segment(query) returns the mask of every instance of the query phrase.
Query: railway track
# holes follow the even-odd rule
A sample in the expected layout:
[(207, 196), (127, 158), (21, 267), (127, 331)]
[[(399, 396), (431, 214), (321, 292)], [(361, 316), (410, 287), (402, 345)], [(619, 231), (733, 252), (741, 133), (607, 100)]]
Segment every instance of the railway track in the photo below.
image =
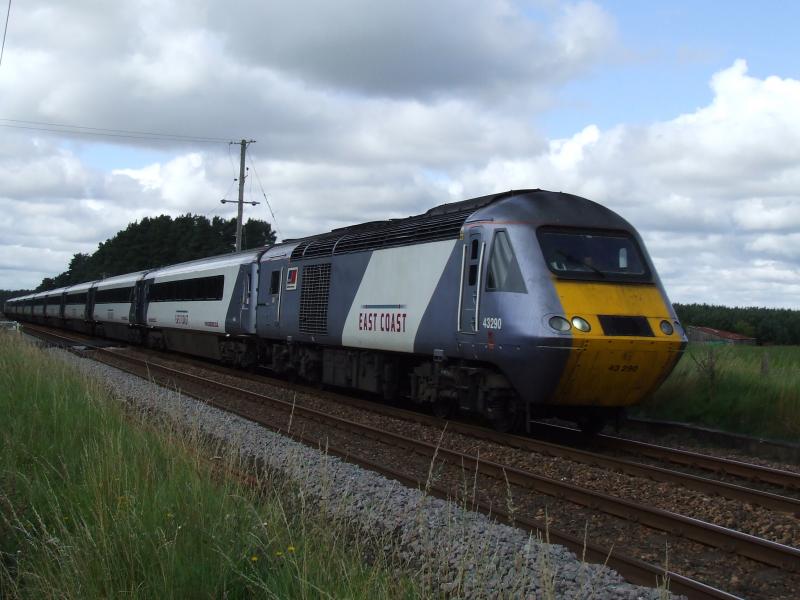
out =
[[(665, 462), (715, 473), (721, 475), (734, 476), (745, 480), (773, 485), (788, 490), (800, 490), (800, 473), (782, 470), (701, 453), (667, 447), (600, 433), (592, 440), (595, 445), (605, 449), (637, 456), (643, 456)], [(557, 425), (537, 423), (537, 432), (542, 433), (557, 433), (559, 438), (574, 444), (586, 444), (586, 438), (578, 430)]]
[[(549, 429), (549, 434), (560, 433), (562, 441), (573, 445), (559, 444), (533, 438), (498, 432), (488, 428), (455, 421), (449, 421), (421, 413), (314, 389), (313, 394), (323, 395), (338, 403), (344, 403), (357, 408), (441, 429), (446, 426), (450, 432), (460, 433), (506, 446), (570, 460), (656, 481), (672, 483), (710, 495), (714, 495), (800, 516), (800, 498), (793, 497), (650, 465), (586, 450), (587, 439), (580, 431), (564, 427), (540, 424)], [(683, 465), (712, 472), (737, 476), (749, 482), (762, 482), (788, 490), (800, 490), (800, 474), (727, 459), (609, 436), (599, 436), (598, 447), (653, 458), (662, 462)], [(230, 376), (232, 370), (182, 356), (181, 361)], [(270, 384), (308, 393), (309, 387), (269, 378)], [(233, 370), (237, 377), (263, 384), (264, 377)]]
[[(411, 451), (424, 458), (423, 464), (438, 457), (461, 470), (465, 464), (499, 480), (503, 475), (504, 467), (413, 439), (394, 434), (265, 395), (234, 387), (209, 379), (140, 361), (130, 372), (141, 375), (148, 370), (150, 378), (164, 376), (166, 385), (180, 385), (181, 391), (202, 399), (217, 407), (237, 414), (313, 447), (324, 447), (327, 452), (398, 480), (404, 484), (419, 487), (438, 497), (453, 500), (454, 492), (453, 487), (438, 483), (425, 476), (426, 469), (416, 470), (417, 475), (358, 454), (331, 441), (330, 429), (322, 434), (308, 433), (299, 420), (306, 419), (363, 439), (367, 438), (393, 447)], [(589, 561), (606, 563), (634, 583), (652, 586), (665, 576), (669, 578), (671, 590), (695, 598), (734, 598), (737, 597), (675, 573), (596, 544), (586, 543), (583, 539), (556, 529), (541, 521), (522, 515), (514, 515), (499, 504), (480, 499), (470, 501), (475, 509), (508, 523), (512, 523), (569, 548), (574, 552), (584, 554)], [(277, 425), (273, 418), (265, 418), (263, 409), (265, 402), (282, 410), (287, 419), (283, 425)], [(524, 473), (510, 472), (505, 468), (506, 475), (516, 483), (531, 484)], [(221, 391), (228, 399), (209, 400), (209, 390)], [(114, 355), (108, 363), (119, 367), (119, 355)], [(126, 358), (121, 361), (130, 365), (139, 360)]]
[[(229, 400), (213, 399), (212, 403), (285, 433), (288, 429), (258, 415), (265, 405), (279, 408), (296, 419), (305, 419), (362, 439), (369, 439), (416, 454), (431, 464), (436, 460), (458, 469), (465, 470), (540, 494), (545, 494), (623, 518), (634, 519), (647, 526), (673, 532), (696, 541), (724, 549), (795, 574), (800, 570), (800, 551), (752, 536), (616, 498), (536, 475), (517, 468), (378, 429), (251, 391), (111, 351), (97, 349), (104, 361), (139, 375), (156, 376), (165, 384), (180, 386), (183, 391), (208, 401), (211, 390)], [(475, 508), (547, 536), (551, 541), (565, 545), (577, 553), (584, 553), (588, 560), (604, 561), (610, 556), (610, 564), (632, 582), (652, 585), (665, 570), (600, 546), (586, 545), (582, 539), (567, 532), (561, 532), (533, 518), (504, 510), (500, 504), (486, 499), (477, 499)], [(423, 487), (436, 496), (454, 498), (453, 487), (411, 474), (356, 454), (351, 450), (330, 444), (330, 434), (311, 436), (297, 431), (295, 421), (295, 430), (287, 432), (300, 441), (317, 446), (324, 438), (326, 447), (333, 453), (404, 482)], [(504, 443), (541, 451), (543, 447), (589, 464), (600, 459), (606, 468), (636, 471), (637, 475), (653, 479), (674, 477), (662, 469), (654, 476), (644, 475), (644, 467), (612, 459), (594, 457), (584, 451), (547, 445), (525, 438), (516, 438), (462, 424), (450, 423), (448, 427), (480, 436), (502, 438)], [(734, 596), (670, 572), (671, 590), (694, 597), (730, 598)], [(762, 493), (758, 502), (775, 510), (795, 510), (798, 502)], [(734, 495), (756, 492), (735, 486), (719, 486), (718, 482), (710, 485)], [(689, 483), (700, 486), (699, 478), (688, 478)], [(391, 409), (406, 415), (425, 416)]]
[(660, 438), (681, 439), (691, 444), (707, 445), (710, 443), (717, 447), (749, 456), (759, 456), (766, 460), (800, 465), (800, 444), (787, 441), (779, 441), (749, 436), (686, 423), (657, 420), (641, 417), (626, 416), (620, 424), (625, 437), (644, 438)]

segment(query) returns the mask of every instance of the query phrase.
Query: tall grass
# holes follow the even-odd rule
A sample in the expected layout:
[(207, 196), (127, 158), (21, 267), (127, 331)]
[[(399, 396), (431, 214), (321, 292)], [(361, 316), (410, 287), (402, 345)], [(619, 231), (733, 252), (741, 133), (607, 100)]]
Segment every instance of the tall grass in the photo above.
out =
[(349, 598), (412, 597), (417, 593), (407, 580), (397, 580), (385, 559), (370, 552), (370, 541), (343, 525), (335, 525), (299, 500), (291, 485), (276, 479), (247, 484), (231, 473), (238, 468), (236, 458), (190, 434), (170, 433), (132, 416), (96, 384), (75, 374), (72, 370), (12, 334), (0, 335), (0, 598), (84, 598), (251, 597), (255, 595), (277, 598), (345, 597)]
[(793, 441), (800, 441), (800, 347), (775, 346), (770, 347), (698, 344), (691, 344), (671, 375), (658, 391), (640, 407), (638, 413), (647, 416), (695, 423), (746, 434)]

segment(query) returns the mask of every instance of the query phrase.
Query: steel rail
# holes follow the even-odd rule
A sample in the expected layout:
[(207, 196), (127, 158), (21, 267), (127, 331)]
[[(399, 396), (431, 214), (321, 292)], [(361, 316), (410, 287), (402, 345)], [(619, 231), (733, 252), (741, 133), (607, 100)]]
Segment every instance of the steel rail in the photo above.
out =
[(365, 435), (419, 452), (429, 458), (437, 456), (448, 458), (451, 464), (460, 465), (466, 464), (500, 480), (506, 478), (517, 485), (594, 509), (628, 520), (634, 520), (648, 526), (747, 557), (754, 560), (794, 572), (800, 572), (800, 550), (789, 546), (667, 511), (646, 506), (504, 465), (358, 423), (262, 394), (161, 365), (111, 352), (103, 352), (119, 359), (143, 366), (151, 372), (155, 370), (172, 377), (198, 383), (206, 390), (211, 388), (261, 402), (268, 402), (312, 419), (344, 427), (360, 435)]
[(769, 439), (715, 429), (706, 426), (680, 422), (656, 420), (644, 417), (625, 416), (622, 422), (626, 427), (632, 427), (641, 431), (665, 433), (676, 433), (705, 442), (710, 440), (714, 444), (733, 449), (743, 449), (748, 452), (754, 451), (770, 455), (770, 460), (795, 464), (800, 464), (800, 443), (794, 442)]
[(658, 445), (606, 435), (598, 435), (598, 441), (606, 448), (631, 452), (659, 459), (666, 459), (677, 464), (730, 475), (752, 480), (756, 480), (789, 489), (800, 490), (800, 474), (773, 468), (743, 462), (730, 459), (716, 457), (689, 451), (670, 448)]
[[(605, 434), (599, 434), (590, 440), (606, 449), (631, 453), (717, 473), (732, 475), (745, 479), (769, 484), (789, 489), (800, 490), (800, 473), (792, 472), (735, 460), (717, 457), (692, 451), (682, 450)], [(577, 430), (569, 427), (537, 422), (536, 427), (542, 431), (554, 432), (564, 436), (571, 436), (575, 441), (580, 440), (584, 445), (588, 439)]]
[(622, 472), (632, 476), (645, 478), (656, 481), (675, 483), (706, 494), (717, 495), (730, 499), (758, 505), (768, 509), (800, 515), (800, 499), (767, 492), (727, 482), (719, 481), (656, 466), (647, 465), (548, 442), (515, 435), (499, 433), (488, 429), (460, 423), (447, 424), (449, 431), (482, 438), (489, 441), (551, 456), (565, 458), (584, 464)]
[[(72, 344), (91, 345), (88, 340), (70, 337), (62, 332), (57, 332), (40, 326), (36, 326), (26, 323), (22, 323), (22, 332), (32, 335), (57, 339), (66, 344)], [(78, 332), (70, 332), (75, 334), (82, 335)]]
[[(630, 582), (651, 587), (658, 585), (660, 579), (668, 578), (670, 590), (694, 600), (742, 600), (738, 597), (679, 574), (605, 548), (552, 528), (536, 520), (517, 516), (512, 517), (500, 508), (477, 500), (475, 506), (479, 511), (506, 523), (519, 526), (527, 530), (538, 534), (554, 543), (563, 545), (578, 555), (583, 555), (587, 561), (605, 564), (616, 570)], [(240, 393), (259, 405), (266, 401), (297, 413), (307, 411), (309, 417), (330, 423), (335, 421), (337, 425), (361, 429), (365, 426), (293, 404), (285, 401), (175, 370), (164, 366), (100, 349), (104, 354), (126, 362), (137, 364), (150, 372), (154, 370), (163, 372), (171, 377), (183, 377), (230, 392)], [(452, 499), (451, 491), (446, 487), (409, 476), (398, 471), (326, 444), (326, 451), (347, 461), (390, 477), (406, 485), (416, 486), (426, 490), (430, 494), (447, 500)], [(234, 410), (226, 403), (205, 398), (198, 398), (206, 403), (256, 422), (272, 430), (312, 447), (319, 447), (320, 439), (269, 423), (239, 407)], [(133, 374), (140, 374), (126, 368)]]

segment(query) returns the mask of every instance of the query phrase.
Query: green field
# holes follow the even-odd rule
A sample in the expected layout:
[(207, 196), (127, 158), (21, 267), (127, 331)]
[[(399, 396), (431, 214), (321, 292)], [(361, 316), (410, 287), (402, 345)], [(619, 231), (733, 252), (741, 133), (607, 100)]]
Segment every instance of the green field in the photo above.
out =
[(673, 372), (658, 391), (637, 410), (636, 414), (648, 417), (688, 422), (745, 434), (798, 442), (800, 438), (800, 346), (755, 346), (721, 345), (693, 343), (689, 346)]
[(235, 476), (236, 459), (185, 431), (170, 431), (126, 410), (102, 388), (13, 334), (0, 332), (0, 587), (1, 598), (247, 598), (257, 596), (277, 598), (346, 598), (415, 597), (418, 593), (406, 579), (398, 578), (386, 560), (372, 551), (381, 540), (371, 540), (303, 502), (294, 486), (274, 476), (255, 485)]

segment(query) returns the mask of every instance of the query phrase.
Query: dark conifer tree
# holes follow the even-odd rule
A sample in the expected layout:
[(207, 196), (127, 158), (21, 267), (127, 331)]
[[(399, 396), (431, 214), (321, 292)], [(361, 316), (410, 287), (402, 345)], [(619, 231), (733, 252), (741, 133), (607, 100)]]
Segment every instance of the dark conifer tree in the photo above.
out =
[[(75, 254), (71, 260), (67, 271), (51, 278), (45, 278), (36, 290), (41, 291), (122, 274), (233, 252), (235, 248), (236, 219), (224, 219), (216, 216), (211, 220), (201, 215), (186, 214), (175, 218), (165, 215), (144, 218), (139, 222), (132, 223), (109, 239), (99, 244), (97, 251), (90, 255), (81, 253)], [(250, 249), (275, 244), (276, 236), (268, 222), (251, 219), (243, 225), (243, 248)]]

